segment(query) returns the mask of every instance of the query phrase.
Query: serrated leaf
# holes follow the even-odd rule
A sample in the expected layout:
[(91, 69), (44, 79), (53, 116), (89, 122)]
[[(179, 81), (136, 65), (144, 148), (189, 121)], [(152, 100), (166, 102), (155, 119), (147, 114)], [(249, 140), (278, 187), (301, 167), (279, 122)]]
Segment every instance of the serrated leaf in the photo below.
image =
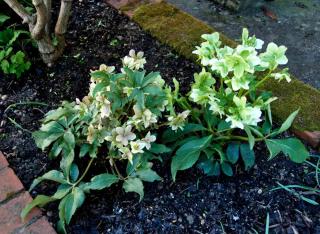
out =
[(233, 164), (234, 164), (238, 161), (239, 157), (239, 151), (240, 147), (239, 143), (235, 143), (233, 142), (229, 144), (228, 145), (226, 150), (226, 154), (229, 162)]
[(41, 182), (45, 180), (49, 180), (63, 184), (68, 182), (67, 181), (64, 176), (62, 172), (55, 170), (51, 170), (40, 177), (36, 178), (31, 185), (29, 191), (30, 191)]
[(138, 193), (140, 197), (139, 202), (143, 199), (144, 195), (144, 187), (142, 182), (141, 179), (137, 178), (133, 178), (131, 177), (126, 180), (125, 181), (123, 185), (125, 192), (133, 192)]
[(83, 203), (85, 199), (85, 196), (84, 191), (77, 187), (74, 187), (72, 191), (73, 192), (66, 196), (65, 207), (65, 218), (66, 224), (69, 224), (71, 220), (71, 219), (75, 212)]
[(59, 185), (57, 190), (53, 196), (52, 197), (56, 199), (61, 199), (65, 197), (71, 190), (72, 189), (72, 185), (68, 184), (63, 184)]
[(32, 135), (34, 139), (37, 146), (43, 150), (49, 146), (49, 145), (55, 141), (64, 134), (62, 133), (49, 133), (41, 131), (36, 131), (35, 133), (34, 131)]
[(70, 149), (74, 149), (75, 145), (75, 138), (73, 134), (70, 130), (68, 130), (65, 132), (63, 137), (66, 144), (67, 145), (68, 145)]
[(223, 120), (219, 122), (217, 130), (218, 130), (218, 132), (226, 131), (226, 130), (230, 129), (231, 125), (231, 122), (227, 122)]
[(304, 162), (309, 156), (309, 153), (301, 141), (295, 138), (290, 138), (286, 139), (269, 139), (265, 140), (268, 150), (269, 148), (270, 155), (269, 159), (273, 158), (281, 152), (282, 152), (290, 158), (293, 162), (300, 163)]
[(105, 173), (93, 177), (90, 182), (81, 185), (81, 187), (84, 191), (95, 190), (101, 190), (105, 188), (109, 187), (113, 184), (118, 182), (119, 180), (119, 179), (116, 175)]
[(149, 182), (153, 182), (157, 180), (160, 181), (161, 179), (161, 178), (156, 172), (149, 168), (149, 169), (138, 170), (136, 173), (136, 174), (141, 180)]
[(241, 156), (245, 166), (245, 170), (247, 170), (251, 168), (254, 164), (255, 162), (255, 158), (254, 151), (250, 149), (250, 148), (249, 144), (241, 144), (240, 146), (240, 150)]
[(21, 218), (24, 219), (33, 208), (37, 206), (43, 207), (45, 205), (51, 202), (56, 200), (56, 198), (51, 197), (43, 195), (39, 195), (23, 209), (21, 213)]

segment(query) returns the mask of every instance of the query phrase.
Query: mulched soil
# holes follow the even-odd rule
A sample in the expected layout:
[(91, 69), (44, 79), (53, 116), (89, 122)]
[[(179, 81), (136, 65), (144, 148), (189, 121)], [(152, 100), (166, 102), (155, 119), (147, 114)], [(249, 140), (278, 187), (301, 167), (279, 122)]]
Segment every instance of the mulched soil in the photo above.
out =
[[(304, 202), (284, 191), (270, 192), (276, 185), (277, 181), (283, 184), (305, 184), (313, 186), (315, 182), (312, 177), (304, 176), (309, 167), (294, 164), (282, 157), (267, 162), (267, 150), (259, 145), (256, 152), (257, 165), (247, 173), (238, 167), (236, 176), (232, 178), (223, 177), (215, 178), (204, 177), (196, 168), (178, 174), (177, 183), (172, 183), (169, 170), (169, 159), (164, 159), (164, 165), (155, 164), (164, 181), (145, 185), (145, 198), (140, 204), (135, 194), (125, 194), (118, 184), (110, 189), (88, 195), (85, 203), (79, 210), (68, 228), (70, 233), (220, 233), (248, 233), (263, 232), (267, 214), (270, 214), (271, 233), (320, 233), (320, 217), (319, 208)], [(32, 70), (18, 81), (7, 76), (0, 80), (0, 117), (1, 121), (0, 134), (0, 150), (5, 153), (10, 164), (27, 188), (34, 178), (57, 166), (57, 162), (48, 161), (46, 154), (37, 149), (29, 133), (18, 129), (8, 121), (7, 117), (14, 119), (25, 128), (32, 131), (37, 129), (44, 113), (56, 106), (63, 100), (73, 100), (77, 97), (81, 98), (88, 92), (89, 70), (94, 69), (101, 63), (120, 66), (120, 58), (126, 55), (131, 48), (144, 51), (148, 60), (147, 70), (159, 70), (166, 81), (170, 82), (175, 76), (181, 83), (182, 88), (186, 91), (194, 72), (199, 69), (192, 63), (178, 56), (167, 47), (159, 44), (156, 40), (144, 32), (135, 24), (99, 0), (83, 0), (75, 3), (67, 37), (68, 46), (63, 56), (54, 67), (48, 68), (37, 58), (34, 49), (27, 48), (33, 64)], [(21, 106), (4, 113), (5, 108), (10, 104), (25, 101), (37, 101), (48, 103), (49, 107), (37, 106)], [(43, 210), (51, 222), (55, 223), (58, 219), (57, 204), (51, 204)], [(55, 187), (51, 184), (42, 184), (32, 195), (40, 193), (52, 194)]]

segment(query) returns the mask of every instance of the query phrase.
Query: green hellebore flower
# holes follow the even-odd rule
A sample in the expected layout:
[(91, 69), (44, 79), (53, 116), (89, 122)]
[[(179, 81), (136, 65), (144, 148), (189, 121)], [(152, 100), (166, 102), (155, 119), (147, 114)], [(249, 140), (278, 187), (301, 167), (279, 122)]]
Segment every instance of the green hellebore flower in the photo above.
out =
[(239, 55), (232, 55), (230, 56), (226, 56), (226, 63), (229, 69), (230, 70), (234, 72), (234, 76), (236, 77), (240, 77), (243, 76), (244, 72), (247, 71), (249, 72), (252, 71), (252, 70), (249, 65), (244, 59), (244, 58)]
[(278, 46), (274, 43), (273, 42), (268, 44), (266, 52), (261, 54), (260, 57), (262, 61), (268, 63), (270, 68), (273, 69), (274, 69), (279, 65), (283, 65), (287, 63), (288, 61), (287, 56), (286, 58), (285, 53), (287, 49), (285, 46)]

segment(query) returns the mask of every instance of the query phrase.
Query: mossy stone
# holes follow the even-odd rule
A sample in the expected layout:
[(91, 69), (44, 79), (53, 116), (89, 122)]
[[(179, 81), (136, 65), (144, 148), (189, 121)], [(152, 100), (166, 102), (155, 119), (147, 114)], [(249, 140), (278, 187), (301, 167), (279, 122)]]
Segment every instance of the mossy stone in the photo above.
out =
[[(196, 57), (192, 53), (196, 46), (202, 42), (201, 35), (205, 33), (217, 32), (214, 28), (210, 27), (203, 22), (167, 3), (162, 2), (155, 4), (144, 4), (140, 6), (134, 11), (133, 20), (137, 22), (144, 30), (148, 31), (160, 41), (170, 46), (180, 54), (195, 61)], [(320, 130), (320, 92), (316, 89), (294, 78), (291, 83), (282, 82), (278, 82), (274, 80), (269, 80), (261, 89), (271, 91), (279, 99), (273, 103), (272, 107), (274, 118), (281, 123), (287, 118), (290, 113), (300, 108), (300, 112), (293, 125), (293, 129), (313, 131)], [(237, 43), (220, 33), (221, 42), (231, 47), (236, 47)]]

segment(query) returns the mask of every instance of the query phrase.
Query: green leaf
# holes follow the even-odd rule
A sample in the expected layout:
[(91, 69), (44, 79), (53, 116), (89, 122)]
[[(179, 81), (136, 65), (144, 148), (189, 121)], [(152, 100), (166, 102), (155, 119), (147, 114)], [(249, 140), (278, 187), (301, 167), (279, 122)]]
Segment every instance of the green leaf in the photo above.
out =
[(251, 169), (250, 168), (254, 165), (255, 161), (255, 158), (254, 151), (250, 149), (249, 144), (241, 144), (240, 147), (240, 151), (243, 162), (244, 160), (245, 170)]
[(221, 168), (223, 173), (228, 176), (232, 176), (233, 175), (233, 171), (231, 165), (228, 163), (225, 162), (221, 163)]
[(72, 163), (70, 170), (70, 176), (72, 181), (75, 182), (76, 182), (76, 181), (78, 178), (79, 174), (79, 170), (78, 166), (74, 163)]
[(71, 219), (75, 212), (83, 203), (85, 199), (85, 196), (84, 191), (77, 187), (74, 187), (72, 191), (73, 192), (66, 196), (65, 207), (65, 218), (66, 224), (69, 224), (71, 220)]
[(248, 137), (248, 140), (251, 151), (253, 148), (255, 143), (255, 139), (251, 132), (250, 128), (247, 126), (245, 126), (244, 129)]
[(289, 129), (291, 126), (298, 113), (299, 113), (299, 109), (297, 110), (290, 114), (290, 115), (276, 132), (272, 134), (272, 136), (277, 135)]
[(36, 178), (31, 185), (29, 191), (30, 191), (41, 182), (45, 180), (49, 180), (63, 184), (67, 183), (67, 181), (64, 176), (62, 172), (55, 170), (51, 170), (40, 177)]
[(239, 143), (235, 143), (233, 142), (229, 144), (228, 145), (228, 146), (226, 150), (226, 154), (228, 159), (230, 163), (234, 164), (238, 161), (239, 157), (239, 150), (240, 146)]
[(89, 151), (90, 149), (90, 145), (88, 144), (82, 144), (80, 148), (79, 158), (80, 157), (81, 158), (85, 156)]
[(63, 137), (66, 144), (67, 145), (68, 145), (70, 149), (74, 149), (75, 145), (75, 138), (73, 134), (70, 130), (68, 130), (65, 132)]
[(200, 151), (196, 151), (191, 151), (185, 154), (178, 154), (173, 157), (171, 164), (171, 172), (173, 180), (175, 181), (177, 172), (179, 170), (185, 170), (190, 168), (196, 163), (199, 158), (200, 154)]
[(43, 150), (49, 146), (49, 145), (55, 141), (64, 134), (60, 133), (51, 133), (40, 131), (36, 131), (35, 133), (34, 131), (32, 135), (34, 139), (37, 146)]
[(150, 147), (149, 151), (155, 154), (170, 153), (172, 150), (165, 145), (164, 144), (160, 144), (152, 143), (151, 148)]
[(65, 205), (68, 197), (64, 197), (60, 202), (58, 207), (59, 211), (59, 219), (60, 219), (57, 224), (57, 227), (58, 233), (62, 233), (66, 234), (67, 233), (65, 227), (65, 216), (66, 218), (65, 209)]
[(42, 207), (51, 202), (56, 200), (56, 198), (51, 197), (43, 195), (39, 195), (23, 209), (21, 213), (21, 217), (23, 220), (34, 207), (38, 206)]
[(143, 80), (142, 87), (144, 87), (151, 83), (153, 83), (160, 74), (159, 72), (152, 72), (150, 73), (146, 76), (145, 76)]
[(84, 184), (80, 186), (84, 191), (95, 190), (101, 190), (105, 188), (109, 187), (113, 184), (118, 182), (119, 180), (119, 179), (116, 175), (105, 173), (93, 177), (90, 182)]
[(267, 139), (265, 140), (268, 150), (269, 148), (270, 155), (269, 159), (273, 158), (281, 152), (282, 152), (290, 158), (293, 162), (300, 163), (304, 162), (308, 157), (309, 159), (309, 153), (301, 141), (295, 138), (289, 138), (287, 139)]
[(140, 197), (139, 202), (141, 201), (144, 196), (144, 187), (142, 182), (141, 179), (137, 178), (133, 178), (131, 177), (124, 181), (123, 187), (126, 193), (127, 192), (133, 192), (138, 193)]
[(10, 17), (1, 13), (0, 14), (0, 26), (6, 21), (9, 19), (10, 19)]
[(198, 139), (192, 140), (188, 142), (183, 145), (176, 151), (176, 155), (173, 158), (171, 164), (171, 171), (174, 182), (175, 180), (177, 171), (180, 170), (185, 170), (193, 166), (199, 158), (201, 150), (202, 150), (211, 142), (212, 136), (209, 136)]
[(63, 184), (59, 185), (57, 190), (55, 194), (51, 197), (58, 199), (61, 199), (65, 197), (71, 190), (73, 188), (72, 185), (68, 184)]
[(157, 180), (160, 181), (161, 179), (161, 178), (156, 172), (149, 168), (149, 169), (138, 170), (136, 173), (136, 174), (141, 180), (149, 182), (153, 182)]
[(218, 132), (226, 131), (226, 130), (230, 129), (231, 125), (231, 122), (227, 122), (223, 120), (219, 122), (217, 130), (218, 130)]

